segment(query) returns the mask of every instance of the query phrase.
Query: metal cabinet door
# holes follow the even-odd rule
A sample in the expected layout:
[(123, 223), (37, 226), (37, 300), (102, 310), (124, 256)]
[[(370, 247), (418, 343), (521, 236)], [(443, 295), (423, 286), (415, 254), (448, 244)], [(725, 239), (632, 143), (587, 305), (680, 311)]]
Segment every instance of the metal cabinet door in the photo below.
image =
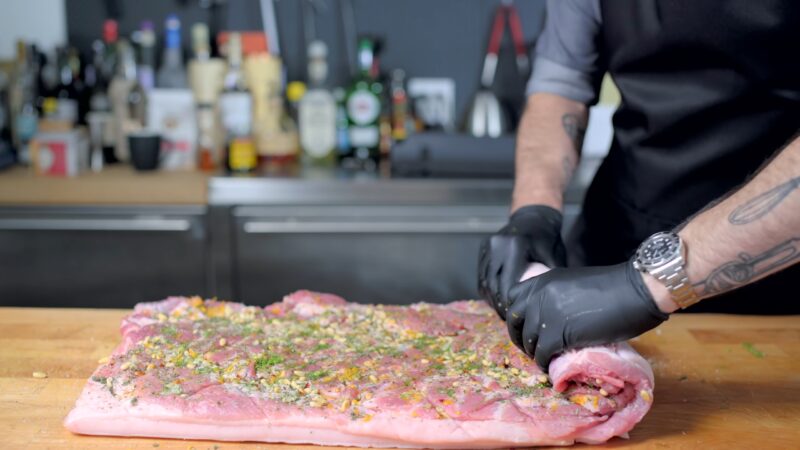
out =
[(178, 207), (82, 208), (58, 208), (40, 207), (0, 209), (0, 305), (38, 306), (129, 307), (138, 302), (158, 300), (170, 295), (204, 294), (207, 290), (206, 279), (205, 243), (206, 239), (205, 207)]
[(336, 293), (352, 301), (401, 304), (424, 300), (438, 302), (477, 297), (477, 262), (479, 245), (482, 238), (500, 228), (508, 215), (506, 207), (462, 206), (393, 206), (389, 207), (369, 206), (241, 207), (233, 209), (235, 228), (235, 266), (234, 297), (249, 304), (265, 304), (280, 300), (283, 295), (298, 289), (308, 289)]

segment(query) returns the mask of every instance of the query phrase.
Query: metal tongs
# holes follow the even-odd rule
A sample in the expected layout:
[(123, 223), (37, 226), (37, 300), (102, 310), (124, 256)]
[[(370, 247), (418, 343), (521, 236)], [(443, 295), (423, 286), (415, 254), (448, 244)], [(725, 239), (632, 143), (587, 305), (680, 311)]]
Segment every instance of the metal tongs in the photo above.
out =
[(476, 94), (467, 116), (466, 128), (469, 133), (477, 137), (499, 137), (509, 131), (509, 121), (500, 101), (491, 89), (494, 82), (498, 61), (500, 46), (505, 30), (505, 22), (507, 17), (516, 55), (516, 61), (521, 77), (527, 78), (530, 66), (523, 35), (521, 22), (516, 8), (511, 0), (502, 0), (498, 7), (494, 18), (481, 76), (481, 87)]
[(518, 12), (514, 4), (513, 0), (502, 0), (496, 11), (484, 63), (481, 79), (481, 83), (484, 88), (490, 88), (493, 83), (498, 62), (498, 57), (500, 46), (505, 30), (506, 17), (507, 18), (516, 56), (516, 61), (519, 72), (523, 78), (527, 78), (530, 67), (530, 60), (526, 49), (522, 27)]

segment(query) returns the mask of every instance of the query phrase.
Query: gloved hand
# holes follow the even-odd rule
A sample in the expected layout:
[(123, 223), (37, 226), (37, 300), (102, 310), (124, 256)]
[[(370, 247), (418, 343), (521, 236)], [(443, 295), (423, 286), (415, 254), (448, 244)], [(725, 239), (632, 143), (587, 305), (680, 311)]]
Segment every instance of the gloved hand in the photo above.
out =
[(552, 357), (568, 349), (605, 344), (626, 340), (637, 336), (667, 320), (668, 316), (657, 307), (639, 272), (628, 262), (612, 266), (590, 267), (565, 269), (557, 268), (523, 282), (512, 288), (509, 294), (511, 305), (507, 314), (507, 326), (511, 340), (527, 354), (535, 359), (539, 366), (547, 372)]
[(531, 205), (519, 209), (510, 216), (509, 223), (496, 233), (483, 241), (480, 247), (478, 273), (480, 294), (498, 313), (505, 320), (508, 307), (508, 293), (512, 286), (518, 283), (522, 274), (531, 263), (538, 262), (550, 267), (562, 267), (566, 265), (566, 252), (561, 236), (562, 214), (558, 211), (545, 205)]

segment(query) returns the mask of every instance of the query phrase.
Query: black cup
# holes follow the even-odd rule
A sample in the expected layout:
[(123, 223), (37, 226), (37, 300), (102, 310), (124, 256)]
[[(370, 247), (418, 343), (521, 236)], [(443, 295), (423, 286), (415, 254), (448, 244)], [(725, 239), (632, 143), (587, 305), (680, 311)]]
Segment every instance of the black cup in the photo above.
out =
[(160, 156), (161, 138), (159, 134), (148, 132), (131, 133), (128, 137), (130, 159), (135, 169), (141, 171), (147, 171), (154, 170), (158, 167), (160, 160)]

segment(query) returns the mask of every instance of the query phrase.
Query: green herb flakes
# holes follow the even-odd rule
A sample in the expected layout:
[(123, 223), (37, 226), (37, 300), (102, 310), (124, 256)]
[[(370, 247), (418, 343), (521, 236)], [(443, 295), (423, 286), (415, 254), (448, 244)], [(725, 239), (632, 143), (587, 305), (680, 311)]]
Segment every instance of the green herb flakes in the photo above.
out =
[(317, 380), (321, 378), (323, 378), (329, 375), (329, 371), (325, 370), (318, 370), (312, 372), (308, 374), (307, 378), (310, 380)]
[(257, 371), (266, 370), (270, 367), (279, 364), (285, 360), (281, 356), (277, 355), (271, 355), (266, 357), (260, 357), (255, 360), (255, 367)]
[(743, 344), (742, 342), (742, 347), (750, 353), (757, 358), (764, 358), (764, 353), (756, 348), (753, 344), (748, 342), (744, 342)]
[(167, 383), (169, 384), (165, 384), (162, 390), (161, 394), (164, 395), (179, 395), (183, 393), (183, 390), (180, 385), (173, 383)]

